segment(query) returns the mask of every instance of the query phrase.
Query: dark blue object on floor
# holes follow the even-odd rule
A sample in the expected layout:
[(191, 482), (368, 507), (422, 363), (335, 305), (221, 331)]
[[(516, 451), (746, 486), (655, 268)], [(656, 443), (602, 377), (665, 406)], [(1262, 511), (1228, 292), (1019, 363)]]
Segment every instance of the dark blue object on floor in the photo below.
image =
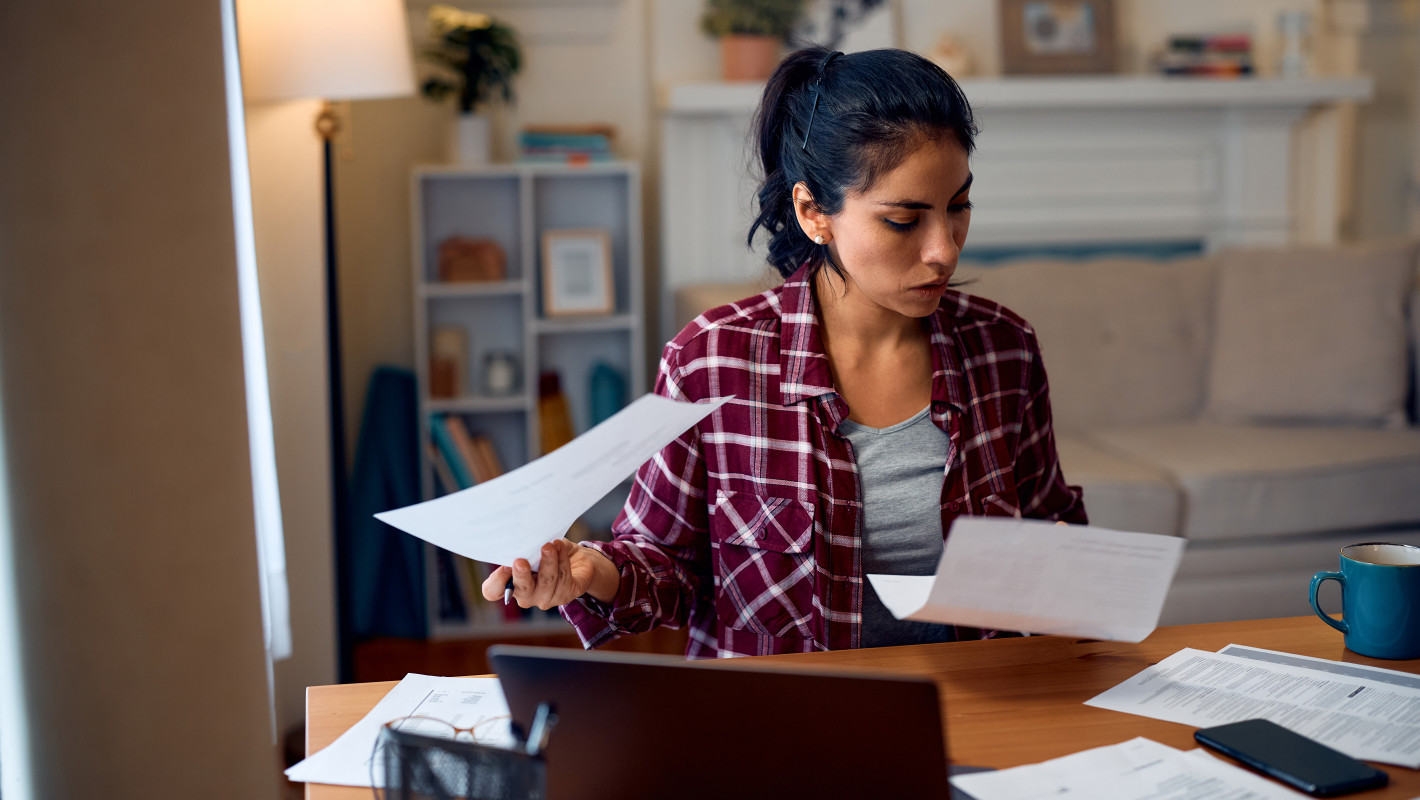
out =
[(350, 496), (349, 541), (342, 543), (349, 553), (349, 575), (338, 575), (336, 579), (348, 581), (352, 618), (341, 621), (345, 642), (380, 636), (423, 638), (427, 636), (424, 564), (421, 541), (375, 519), (372, 514), (420, 502), (416, 380), (411, 371), (389, 367), (378, 367), (371, 378), (358, 443)]

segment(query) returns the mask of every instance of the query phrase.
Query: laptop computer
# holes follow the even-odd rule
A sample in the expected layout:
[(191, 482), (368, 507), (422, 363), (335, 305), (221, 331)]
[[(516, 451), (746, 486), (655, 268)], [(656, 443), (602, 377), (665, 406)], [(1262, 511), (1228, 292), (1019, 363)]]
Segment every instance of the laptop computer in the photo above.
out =
[(939, 695), (935, 684), (925, 677), (732, 660), (690, 662), (666, 656), (499, 645), (489, 648), (489, 660), (502, 685), (518, 731), (528, 732), (539, 703), (549, 703), (558, 718), (546, 744), (547, 800), (632, 800), (636, 798), (718, 799), (879, 797), (949, 798), (948, 769)]

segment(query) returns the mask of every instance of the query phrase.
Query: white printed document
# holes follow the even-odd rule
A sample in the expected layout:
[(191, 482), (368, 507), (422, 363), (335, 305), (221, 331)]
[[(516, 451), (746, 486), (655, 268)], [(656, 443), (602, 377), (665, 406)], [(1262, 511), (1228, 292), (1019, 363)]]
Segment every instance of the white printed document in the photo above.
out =
[(950, 779), (954, 785), (979, 800), (1036, 800), (1060, 797), (1099, 800), (1292, 800), (1308, 796), (1196, 750), (1184, 751), (1141, 737), (1118, 744), (1092, 749), (1044, 762), (997, 771), (960, 775)]
[(401, 681), (363, 718), (328, 746), (286, 770), (285, 774), (291, 781), (368, 787), (385, 785), (374, 750), (382, 726), (387, 722), (404, 717), (421, 716), (445, 721), (458, 728), (476, 728), (475, 741), (493, 746), (508, 747), (516, 744), (510, 726), (509, 709), (497, 678), (454, 678), (409, 674)]
[(1390, 682), (1381, 675), (1315, 669), (1293, 663), (1275, 663), (1257, 658), (1185, 649), (1087, 701), (1086, 705), (1200, 727), (1207, 727), (1262, 717), (1359, 759), (1420, 768), (1420, 688)]
[(1235, 644), (1231, 644), (1221, 649), (1217, 653), (1271, 663), (1312, 669), (1335, 676), (1348, 676), (1420, 690), (1420, 675), (1365, 665), (1317, 658)]
[(574, 521), (670, 442), (730, 400), (730, 396), (697, 403), (678, 402), (648, 393), (563, 447), (499, 477), (458, 492), (415, 505), (376, 514), (376, 518), (439, 547), (474, 560), (497, 565), (511, 565), (517, 557), (527, 559), (535, 571), (540, 566), (540, 547), (563, 536)]
[(889, 610), (900, 619), (1046, 634), (1059, 634), (1129, 642), (1140, 642), (1155, 629), (1185, 543), (1180, 537), (1122, 532), (1089, 526), (1064, 526), (1047, 521), (992, 517), (959, 517), (952, 526), (935, 576), (892, 576), (868, 574), (871, 584)]

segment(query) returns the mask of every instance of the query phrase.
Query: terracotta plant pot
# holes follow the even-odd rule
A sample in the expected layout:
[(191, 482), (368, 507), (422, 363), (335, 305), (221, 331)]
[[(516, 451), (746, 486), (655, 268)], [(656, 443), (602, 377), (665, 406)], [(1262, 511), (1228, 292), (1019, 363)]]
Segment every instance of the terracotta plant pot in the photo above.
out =
[(779, 59), (780, 40), (776, 37), (766, 36), (733, 34), (720, 38), (722, 69), (722, 76), (725, 81), (763, 81), (771, 75)]

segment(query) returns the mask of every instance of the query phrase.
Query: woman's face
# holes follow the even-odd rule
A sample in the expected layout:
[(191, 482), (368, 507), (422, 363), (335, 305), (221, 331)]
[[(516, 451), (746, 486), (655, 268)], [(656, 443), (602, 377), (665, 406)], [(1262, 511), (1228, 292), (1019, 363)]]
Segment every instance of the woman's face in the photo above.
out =
[(924, 138), (914, 151), (895, 168), (862, 193), (849, 193), (839, 214), (821, 219), (828, 230), (829, 250), (847, 277), (846, 294), (835, 276), (825, 276), (842, 296), (842, 302), (858, 304), (858, 310), (873, 313), (886, 311), (917, 319), (933, 313), (953, 274), (968, 231), (971, 209), (969, 194), (972, 180), (967, 153), (955, 137), (945, 135), (932, 139)]

